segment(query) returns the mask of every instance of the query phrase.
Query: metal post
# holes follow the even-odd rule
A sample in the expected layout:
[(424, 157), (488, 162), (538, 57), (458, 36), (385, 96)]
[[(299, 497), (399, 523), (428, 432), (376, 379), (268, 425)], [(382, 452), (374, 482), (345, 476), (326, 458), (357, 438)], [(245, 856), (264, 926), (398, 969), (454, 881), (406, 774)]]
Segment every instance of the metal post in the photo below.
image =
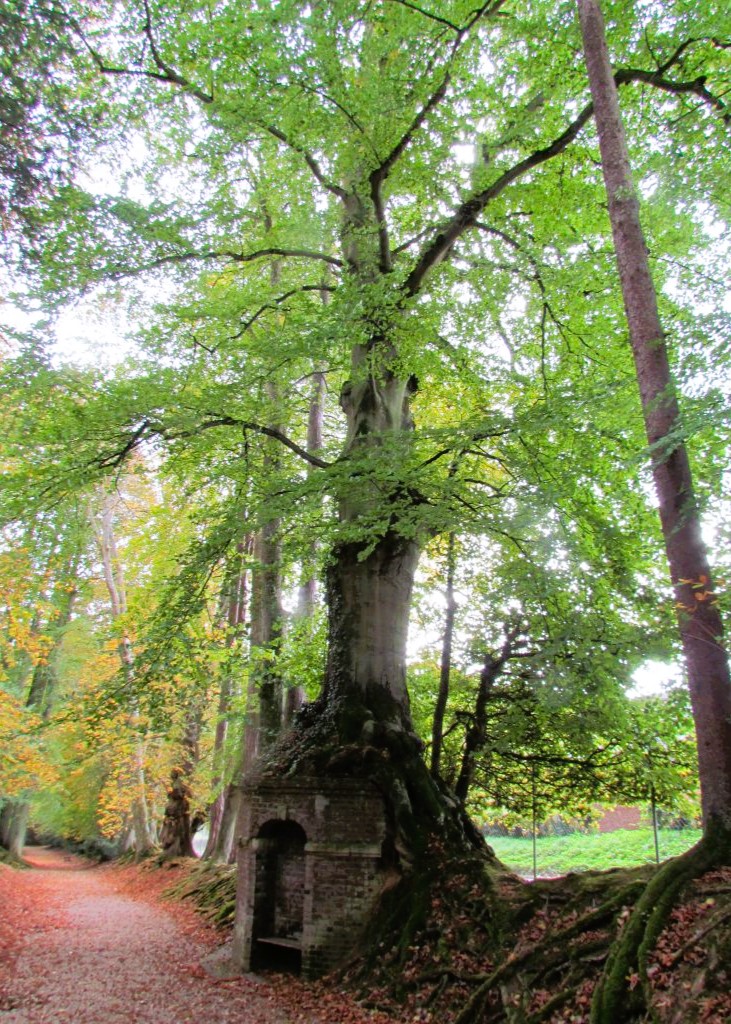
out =
[(532, 838), (533, 860), (533, 880), (537, 880), (537, 847), (536, 824), (536, 767), (534, 762), (532, 769)]
[(651, 808), (654, 842), (656, 862), (659, 866), (660, 860), (658, 833), (657, 813), (656, 800), (656, 795), (654, 783), (650, 783)]

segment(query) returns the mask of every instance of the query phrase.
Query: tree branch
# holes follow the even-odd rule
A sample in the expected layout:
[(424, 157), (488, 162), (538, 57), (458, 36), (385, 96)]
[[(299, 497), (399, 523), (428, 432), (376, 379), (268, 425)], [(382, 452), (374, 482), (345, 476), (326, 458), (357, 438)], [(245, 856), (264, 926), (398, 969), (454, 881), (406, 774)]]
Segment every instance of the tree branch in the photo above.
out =
[(315, 158), (303, 147), (291, 141), (287, 135), (275, 126), (271, 125), (264, 125), (265, 130), (274, 137), (302, 156), (316, 179), (324, 188), (342, 200), (347, 199), (347, 193), (343, 188), (332, 182), (325, 176)]
[(332, 286), (321, 283), (316, 285), (305, 285), (292, 289), (268, 302), (260, 306), (258, 310), (249, 318), (243, 322), (241, 329), (233, 336), (234, 339), (242, 336), (266, 310), (275, 309), (289, 298), (296, 294), (303, 292), (315, 291), (319, 293), (325, 291), (332, 292), (336, 290), (334, 286)]
[(141, 424), (130, 436), (124, 445), (117, 451), (93, 460), (89, 465), (96, 465), (100, 468), (118, 468), (124, 461), (128, 455), (138, 447), (151, 425), (150, 420), (144, 419)]
[(252, 422), (243, 422), (239, 424), (245, 432), (249, 430), (275, 439), (287, 447), (301, 458), (310, 464), (316, 467), (325, 469), (330, 468), (332, 464), (309, 452), (304, 448), (292, 440), (282, 432), (275, 428), (262, 425)]
[(537, 150), (504, 172), (489, 186), (460, 205), (450, 220), (444, 224), (437, 235), (424, 251), (403, 285), (406, 296), (412, 296), (418, 293), (428, 273), (446, 258), (455, 243), (464, 232), (475, 225), (477, 218), (489, 203), (503, 192), (507, 186), (529, 171), (564, 151), (576, 137), (593, 114), (593, 104), (589, 103), (563, 132), (547, 146)]
[(657, 74), (663, 74), (678, 62), (687, 48), (700, 40), (696, 38), (690, 38), (683, 41), (663, 64), (659, 65), (657, 69)]
[(287, 447), (305, 461), (314, 466), (325, 469), (329, 468), (332, 464), (309, 452), (278, 429), (249, 421), (244, 421), (230, 416), (207, 413), (208, 418), (203, 420), (192, 429), (178, 430), (168, 428), (161, 424), (157, 425), (146, 417), (118, 450), (96, 458), (87, 465), (97, 467), (101, 469), (118, 468), (146, 437), (156, 436), (169, 441), (180, 440), (197, 436), (203, 431), (223, 427), (237, 427), (245, 432), (250, 431), (273, 438)]
[[(537, 150), (507, 170), (488, 187), (460, 205), (450, 220), (443, 224), (437, 235), (426, 248), (404, 283), (403, 290), (408, 297), (418, 293), (427, 274), (448, 256), (454, 244), (465, 231), (476, 225), (476, 219), (489, 203), (499, 195), (507, 186), (527, 172), (558, 155), (570, 145), (593, 114), (593, 104), (589, 102), (563, 133), (547, 146)], [(642, 81), (674, 94), (693, 93), (722, 113), (724, 122), (731, 123), (731, 113), (721, 99), (712, 94), (705, 86), (706, 77), (702, 76), (688, 82), (674, 82), (663, 77), (662, 72), (631, 69), (619, 69), (614, 76), (617, 86)], [(680, 58), (686, 46), (682, 44), (662, 67), (664, 71)]]
[[(392, 169), (430, 114), (444, 99), (451, 79), (449, 65), (467, 35), (480, 18), (497, 10), (505, 0), (491, 0), (472, 13), (464, 27), (458, 27), (449, 22), (443, 22), (456, 31), (457, 35), (452, 45), (444, 74), (440, 82), (422, 107), (418, 110), (409, 126), (385, 158), (369, 175), (370, 192), (379, 228), (380, 262), (382, 271), (389, 272), (392, 268), (385, 218), (385, 209), (382, 194), (382, 186)], [(424, 15), (428, 13), (418, 8), (414, 8)], [(408, 2), (405, 6), (413, 7)]]
[[(412, 139), (415, 133), (423, 124), (431, 111), (441, 102), (445, 95), (450, 81), (450, 73), (447, 69), (440, 83), (423, 106), (416, 114), (408, 128), (397, 142), (388, 155), (382, 162), (371, 174), (369, 179), (372, 190), (380, 185), (387, 177), (393, 167)], [(451, 57), (454, 54), (455, 45)]]
[(418, 234), (397, 246), (392, 250), (391, 255), (394, 256), (399, 254), (419, 242), (431, 232), (432, 228), (430, 227), (419, 232)]
[(725, 103), (706, 88), (706, 76), (700, 76), (691, 81), (675, 82), (662, 76), (661, 70), (651, 72), (638, 69), (627, 68), (618, 70), (614, 76), (615, 81), (618, 86), (624, 84), (637, 81), (649, 84), (669, 93), (678, 95), (691, 93), (696, 95), (715, 110), (721, 113), (723, 121), (727, 124), (731, 124), (731, 113)]
[[(512, 428), (508, 427), (492, 431), (475, 431), (466, 438), (462, 437), (459, 444), (442, 449), (420, 463), (418, 468), (423, 469), (436, 462), (448, 455), (457, 452), (465, 455), (469, 450), (469, 445), (477, 441), (506, 436), (511, 433)], [(481, 456), (487, 457), (502, 464), (501, 458), (492, 453), (488, 454), (480, 452)]]
[(447, 70), (440, 83), (424, 105), (417, 113), (406, 131), (397, 142), (388, 155), (371, 173), (369, 177), (370, 194), (373, 203), (379, 230), (380, 263), (383, 273), (392, 269), (385, 215), (385, 208), (382, 195), (382, 186), (394, 166), (430, 113), (444, 99), (450, 79), (449, 70)]
[(353, 126), (364, 138), (376, 157), (378, 159), (378, 154), (373, 145), (365, 129), (358, 119), (340, 102), (320, 87), (310, 85), (305, 81), (298, 79), (297, 83), (301, 89), (314, 95), (319, 96), (339, 110)]
[(167, 431), (163, 428), (153, 431), (166, 439), (173, 440), (197, 435), (202, 430), (225, 426), (235, 426), (241, 428), (244, 432), (251, 431), (277, 440), (311, 465), (325, 469), (329, 468), (332, 464), (309, 452), (278, 429), (250, 421), (243, 421), (233, 417), (210, 414), (211, 418), (200, 423), (195, 429), (177, 432)]
[(409, 0), (391, 0), (401, 5), (412, 10), (435, 22), (451, 29), (456, 33), (460, 33), (460, 26), (459, 26), (445, 18), (426, 10)]
[(142, 31), (148, 40), (153, 61), (158, 70), (154, 71), (127, 67), (114, 67), (107, 64), (102, 56), (89, 42), (80, 24), (75, 18), (68, 16), (70, 24), (81, 40), (82, 44), (101, 73), (110, 75), (147, 78), (180, 87), (187, 93), (206, 104), (212, 103), (214, 98), (212, 94), (206, 92), (195, 85), (164, 62), (160, 55), (153, 37), (149, 7), (145, 0), (146, 21)]
[(342, 267), (341, 261), (326, 254), (310, 250), (275, 247), (270, 247), (247, 254), (243, 254), (228, 250), (212, 250), (205, 252), (178, 253), (160, 257), (138, 267), (128, 270), (117, 270), (112, 275), (113, 279), (128, 277), (134, 274), (156, 269), (167, 264), (176, 263), (222, 259), (235, 263), (243, 264), (270, 256), (282, 257), (303, 258), (321, 261), (336, 267)]

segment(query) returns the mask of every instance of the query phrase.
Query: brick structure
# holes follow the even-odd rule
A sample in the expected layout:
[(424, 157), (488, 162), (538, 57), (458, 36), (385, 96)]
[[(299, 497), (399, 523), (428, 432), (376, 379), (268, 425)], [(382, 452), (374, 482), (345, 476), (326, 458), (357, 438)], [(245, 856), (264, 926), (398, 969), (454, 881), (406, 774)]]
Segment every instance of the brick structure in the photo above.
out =
[(234, 962), (243, 972), (271, 965), (299, 969), (306, 978), (314, 978), (338, 965), (354, 950), (366, 918), (384, 881), (384, 843), (387, 835), (384, 802), (370, 782), (348, 778), (333, 779), (301, 778), (260, 778), (245, 787), (245, 810), (238, 843), (237, 907), (232, 950)]
[(598, 832), (603, 833), (609, 833), (621, 829), (638, 829), (642, 822), (642, 810), (636, 806), (619, 805), (604, 812), (598, 823)]

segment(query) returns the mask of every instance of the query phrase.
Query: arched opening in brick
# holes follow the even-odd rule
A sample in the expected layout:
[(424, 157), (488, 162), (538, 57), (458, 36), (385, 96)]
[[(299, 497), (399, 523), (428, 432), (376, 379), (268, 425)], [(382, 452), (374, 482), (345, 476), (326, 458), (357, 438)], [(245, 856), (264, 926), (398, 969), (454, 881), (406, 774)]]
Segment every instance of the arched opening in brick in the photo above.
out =
[(301, 971), (305, 876), (305, 845), (308, 837), (300, 825), (290, 820), (270, 820), (261, 827), (256, 838), (256, 876), (253, 932), (252, 969)]

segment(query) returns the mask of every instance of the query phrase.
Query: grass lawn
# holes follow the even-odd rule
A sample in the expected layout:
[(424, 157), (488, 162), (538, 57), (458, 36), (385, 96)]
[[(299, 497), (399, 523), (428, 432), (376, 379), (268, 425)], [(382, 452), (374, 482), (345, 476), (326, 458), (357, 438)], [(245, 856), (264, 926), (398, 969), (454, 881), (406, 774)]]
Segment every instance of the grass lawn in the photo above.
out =
[[(539, 837), (536, 842), (538, 875), (559, 875), (574, 871), (597, 870), (635, 866), (655, 861), (653, 834), (649, 827), (632, 830), (624, 829), (602, 834), (576, 834), (554, 837)], [(517, 874), (533, 876), (533, 848), (531, 839), (487, 837), (488, 842), (502, 862)], [(682, 831), (670, 830), (659, 830), (660, 859), (665, 859), (682, 853), (701, 838), (701, 830), (687, 829)]]

